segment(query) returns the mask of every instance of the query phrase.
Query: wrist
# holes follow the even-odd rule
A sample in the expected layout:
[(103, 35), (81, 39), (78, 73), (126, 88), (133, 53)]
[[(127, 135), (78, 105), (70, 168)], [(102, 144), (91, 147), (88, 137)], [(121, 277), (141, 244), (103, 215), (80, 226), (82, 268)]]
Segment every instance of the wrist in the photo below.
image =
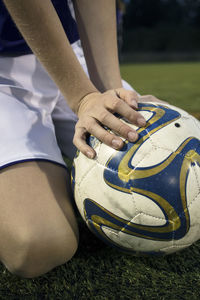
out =
[(81, 98), (78, 103), (76, 114), (79, 116), (81, 110), (82, 112), (84, 109), (85, 103), (89, 101), (92, 101), (93, 98), (102, 94), (97, 90), (96, 91), (92, 91), (88, 93)]
[[(118, 89), (116, 88), (121, 88), (123, 87), (122, 82), (122, 80), (119, 72), (113, 72), (113, 70), (110, 68), (109, 70), (105, 70), (100, 72), (99, 74), (94, 74), (93, 72), (92, 77), (90, 73), (90, 78), (92, 82), (99, 91), (102, 92), (102, 93), (108, 91), (106, 90)], [(110, 71), (112, 70), (112, 72)]]

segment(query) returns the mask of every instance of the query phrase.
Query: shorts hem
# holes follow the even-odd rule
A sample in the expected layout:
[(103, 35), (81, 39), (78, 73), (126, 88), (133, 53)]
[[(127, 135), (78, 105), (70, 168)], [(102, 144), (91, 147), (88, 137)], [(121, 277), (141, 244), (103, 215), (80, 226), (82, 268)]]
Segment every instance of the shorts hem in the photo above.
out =
[(0, 170), (1, 170), (10, 166), (21, 163), (35, 161), (44, 161), (49, 162), (55, 164), (64, 168), (68, 171), (69, 171), (67, 165), (63, 163), (50, 159), (46, 158), (40, 158), (37, 157), (33, 158), (29, 158), (14, 160), (0, 165)]

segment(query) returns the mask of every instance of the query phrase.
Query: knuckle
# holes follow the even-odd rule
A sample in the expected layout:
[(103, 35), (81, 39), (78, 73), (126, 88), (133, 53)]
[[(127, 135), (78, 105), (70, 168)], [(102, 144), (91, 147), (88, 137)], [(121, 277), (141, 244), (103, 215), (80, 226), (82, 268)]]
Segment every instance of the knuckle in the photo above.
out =
[(87, 131), (91, 133), (93, 130), (96, 124), (96, 121), (95, 120), (91, 120), (87, 123), (86, 127)]
[(78, 119), (77, 124), (76, 122), (75, 129), (76, 129), (84, 127), (85, 119), (85, 117), (80, 117), (82, 118)]
[(77, 129), (81, 129), (88, 130), (88, 131), (92, 129), (96, 122), (92, 117), (85, 116), (87, 117), (83, 117), (81, 120), (80, 119), (77, 123), (75, 127)]
[(131, 121), (135, 119), (135, 113), (134, 115), (133, 111), (128, 111), (126, 115), (126, 118)]
[(106, 131), (104, 132), (106, 133), (103, 133), (101, 138), (102, 142), (104, 142), (106, 144), (110, 144), (111, 142), (111, 138), (112, 138), (111, 134)]
[(109, 114), (108, 111), (103, 111), (99, 113), (99, 120), (101, 123), (105, 123), (107, 120)]
[(139, 114), (139, 113), (133, 110), (132, 110), (128, 112), (127, 111), (126, 117), (128, 121), (129, 119), (129, 121), (134, 123), (136, 121), (137, 117)]
[(151, 100), (155, 100), (157, 98), (152, 95), (149, 95), (149, 97)]
[(129, 127), (126, 125), (122, 123), (122, 125), (121, 123), (118, 129), (118, 133), (122, 136), (126, 136), (128, 132), (129, 131), (130, 131)]
[(156, 99), (156, 97), (152, 95), (145, 95), (144, 98), (145, 99), (149, 100), (147, 101), (152, 101)]
[(111, 109), (114, 111), (116, 111), (119, 107), (121, 103), (121, 101), (119, 99), (115, 98), (114, 98), (111, 103)]

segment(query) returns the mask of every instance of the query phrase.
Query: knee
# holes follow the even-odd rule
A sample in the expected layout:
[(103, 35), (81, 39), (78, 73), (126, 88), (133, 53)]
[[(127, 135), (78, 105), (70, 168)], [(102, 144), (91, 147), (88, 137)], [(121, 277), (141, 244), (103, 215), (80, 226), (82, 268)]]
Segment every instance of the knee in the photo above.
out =
[(70, 235), (63, 237), (62, 234), (58, 236), (52, 236), (47, 238), (44, 236), (41, 238), (27, 234), (23, 234), (19, 236), (15, 243), (14, 247), (12, 247), (12, 255), (1, 260), (6, 267), (11, 273), (19, 276), (25, 278), (34, 278), (44, 274), (56, 267), (65, 263), (71, 259), (74, 255), (77, 249), (78, 245), (78, 237), (74, 235), (72, 230)]

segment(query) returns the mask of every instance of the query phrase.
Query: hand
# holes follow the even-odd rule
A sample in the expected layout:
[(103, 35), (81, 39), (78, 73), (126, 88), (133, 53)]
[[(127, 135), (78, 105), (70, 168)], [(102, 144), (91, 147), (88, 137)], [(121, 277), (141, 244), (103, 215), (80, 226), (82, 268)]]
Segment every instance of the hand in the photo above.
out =
[[(136, 141), (138, 139), (138, 135), (136, 131), (128, 125), (124, 123), (113, 114), (116, 113), (125, 118), (131, 123), (141, 127), (146, 125), (146, 121), (140, 113), (136, 111), (137, 107), (138, 96), (136, 92), (125, 90), (123, 87), (115, 90), (110, 90), (104, 93), (95, 92), (85, 96), (81, 101), (79, 106), (78, 113), (79, 120), (76, 125), (73, 142), (76, 147), (89, 158), (94, 158), (96, 154), (94, 149), (89, 146), (86, 142), (86, 137), (88, 133), (92, 134), (104, 143), (116, 149), (120, 149), (123, 145), (123, 140), (118, 136), (120, 136), (132, 142)], [(112, 133), (102, 127), (105, 126), (112, 130)]]

